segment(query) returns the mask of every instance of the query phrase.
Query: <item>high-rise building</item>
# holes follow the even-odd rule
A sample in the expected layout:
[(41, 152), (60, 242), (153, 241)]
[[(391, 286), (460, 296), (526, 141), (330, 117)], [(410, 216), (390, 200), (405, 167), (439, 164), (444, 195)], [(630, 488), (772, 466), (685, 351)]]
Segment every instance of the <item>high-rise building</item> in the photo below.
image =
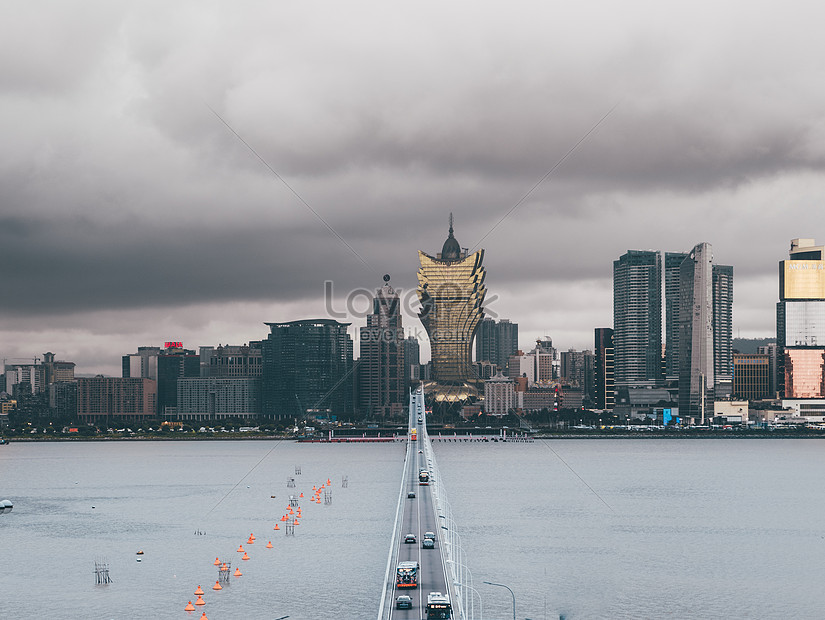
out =
[(157, 359), (161, 352), (161, 347), (153, 346), (139, 347), (136, 354), (124, 355), (122, 358), (122, 378), (149, 378), (155, 380), (158, 378), (157, 367)]
[(404, 345), (405, 385), (409, 386), (413, 383), (417, 383), (421, 380), (420, 371), (420, 344), (416, 336), (408, 336)]
[(715, 393), (717, 399), (727, 397), (731, 395), (733, 366), (732, 340), (733, 328), (732, 318), (733, 296), (733, 266), (713, 264), (712, 269), (712, 280), (713, 314), (712, 318), (713, 330)]
[(597, 409), (610, 410), (614, 409), (615, 397), (614, 372), (613, 328), (595, 328), (594, 359), (594, 405)]
[(116, 378), (99, 376), (92, 378), (77, 378), (77, 414), (79, 419), (94, 424), (112, 417), (137, 421), (154, 418), (156, 411), (156, 381), (146, 378)]
[(518, 350), (518, 324), (514, 323), (508, 319), (502, 319), (497, 322), (493, 318), (485, 317), (480, 321), (476, 336), (476, 362), (491, 362), (505, 373), (510, 356)]
[(377, 291), (373, 303), (373, 312), (367, 316), (367, 326), (360, 328), (359, 407), (365, 415), (382, 417), (402, 415), (404, 404), (408, 401), (407, 380), (404, 350), (405, 342), (399, 296), (389, 284), (389, 276), (385, 276), (385, 285)]
[(262, 372), (262, 346), (261, 341), (252, 341), (247, 345), (220, 345), (216, 347), (201, 347), (199, 352), (201, 369), (200, 377), (228, 378), (243, 378), (260, 377)]
[(172, 418), (176, 417), (177, 397), (177, 381), (182, 378), (200, 378), (200, 357), (192, 350), (183, 349), (180, 342), (170, 342), (168, 347), (162, 350), (157, 357), (157, 414), (164, 418)]
[(434, 381), (424, 388), (439, 402), (463, 401), (478, 394), (479, 383), (473, 372), (472, 359), (472, 345), (478, 325), (483, 315), (483, 304), (486, 293), (484, 283), (485, 271), (482, 265), (484, 251), (480, 250), (470, 255), (454, 238), (451, 214), (449, 233), (440, 253), (435, 257), (419, 251), (420, 268), (418, 272), (418, 296), (422, 307), (419, 316), (429, 336), (433, 367)]
[(227, 377), (190, 378), (181, 378), (177, 380), (177, 419), (203, 421), (224, 419), (229, 417), (254, 418), (260, 414), (260, 377)]
[(702, 425), (712, 416), (713, 390), (715, 384), (714, 357), (712, 251), (709, 244), (701, 243), (694, 247), (687, 259), (683, 261), (680, 272), (680, 287), (681, 291), (679, 345), (680, 354), (679, 397), (679, 414), (684, 419), (691, 418)]
[(769, 360), (769, 398), (777, 398), (778, 387), (779, 383), (777, 379), (778, 353), (778, 349), (777, 344), (774, 342), (766, 345), (757, 347), (757, 353), (767, 355)]
[(48, 352), (43, 354), (43, 360), (42, 365), (44, 368), (44, 377), (46, 385), (49, 385), (60, 382), (70, 382), (74, 380), (74, 371), (76, 366), (74, 362), (55, 360), (55, 353)]
[(810, 409), (810, 401), (800, 407), (798, 400), (825, 399), (825, 263), (822, 246), (816, 246), (814, 239), (792, 239), (789, 260), (779, 261), (780, 292), (777, 307), (777, 374), (778, 388), (786, 400), (783, 404), (801, 409)]
[(667, 381), (674, 383), (679, 380), (679, 335), (680, 313), (680, 271), (683, 261), (689, 257), (687, 253), (664, 252), (664, 302), (665, 308), (664, 323), (665, 345), (664, 373)]
[[(679, 389), (697, 395), (696, 386), (682, 386), (694, 373), (693, 381), (709, 381), (709, 373), (704, 370), (708, 359), (715, 389), (711, 396), (730, 396), (732, 380), (732, 319), (733, 269), (729, 266), (713, 265), (709, 244), (699, 244), (689, 253), (630, 250), (614, 262), (614, 357), (615, 389), (638, 389), (679, 385)], [(701, 318), (693, 315), (694, 301), (701, 301), (703, 310)], [(696, 261), (697, 251), (710, 257), (699, 267)], [(702, 350), (703, 363), (696, 357), (706, 344), (710, 352)], [(708, 402), (708, 411), (712, 411), (712, 405)]]
[(614, 331), (613, 335), (616, 387), (653, 386), (661, 382), (662, 376), (662, 263), (660, 252), (630, 250), (613, 263), (614, 305)]
[(766, 354), (744, 354), (734, 353), (733, 358), (733, 386), (732, 393), (733, 397), (749, 400), (759, 400), (771, 397), (770, 382), (770, 356)]
[(515, 385), (513, 380), (500, 373), (484, 382), (484, 412), (489, 415), (502, 416), (509, 414), (511, 410), (517, 408)]
[(353, 410), (353, 342), (347, 331), (348, 324), (329, 319), (310, 319), (281, 323), (267, 323), (271, 332), (262, 344), (262, 412), (264, 416), (276, 418), (294, 417), (303, 418), (308, 415), (351, 414)]

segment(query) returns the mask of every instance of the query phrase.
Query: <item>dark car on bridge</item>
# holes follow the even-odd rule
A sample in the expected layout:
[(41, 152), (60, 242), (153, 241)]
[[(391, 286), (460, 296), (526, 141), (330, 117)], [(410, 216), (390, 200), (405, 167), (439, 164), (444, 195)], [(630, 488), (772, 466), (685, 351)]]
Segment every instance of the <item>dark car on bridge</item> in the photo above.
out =
[(434, 540), (429, 538), (426, 538), (422, 540), (422, 548), (427, 549), (433, 549), (434, 547)]
[(396, 609), (412, 609), (412, 600), (410, 596), (406, 595), (399, 595), (396, 600)]
[(410, 498), (415, 498), (416, 496), (415, 492), (413, 491), (409, 491), (407, 497)]
[(404, 543), (407, 544), (415, 544), (417, 541), (416, 537), (414, 534), (410, 533), (405, 536)]

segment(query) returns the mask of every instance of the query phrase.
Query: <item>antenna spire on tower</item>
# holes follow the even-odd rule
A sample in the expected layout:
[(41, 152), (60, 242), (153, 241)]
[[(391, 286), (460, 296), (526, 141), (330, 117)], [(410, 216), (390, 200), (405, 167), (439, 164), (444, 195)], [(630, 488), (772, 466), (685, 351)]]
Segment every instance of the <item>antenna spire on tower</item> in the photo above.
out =
[(449, 234), (452, 235), (453, 233), (453, 214), (454, 213), (450, 212), (449, 217)]

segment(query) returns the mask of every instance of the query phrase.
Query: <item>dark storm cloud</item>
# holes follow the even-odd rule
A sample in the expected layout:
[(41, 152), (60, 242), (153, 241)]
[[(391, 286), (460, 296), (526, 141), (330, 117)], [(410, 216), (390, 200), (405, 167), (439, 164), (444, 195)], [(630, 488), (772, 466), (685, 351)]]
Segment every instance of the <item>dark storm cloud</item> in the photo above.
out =
[[(609, 324), (612, 261), (630, 248), (686, 251), (703, 240), (712, 243), (717, 262), (734, 265), (739, 289), (734, 313), (756, 331), (772, 329), (776, 261), (784, 257), (790, 237), (825, 236), (821, 197), (825, 192), (825, 109), (819, 28), (823, 8), (792, 2), (777, 17), (771, 3), (660, 3), (632, 1), (622, 5), (518, 2), (508, 5), (421, 2), (404, 6), (357, 2), (326, 6), (322, 17), (310, 5), (261, 2), (221, 4), (145, 2), (131, 5), (88, 1), (78, 5), (12, 2), (0, 38), (0, 111), (7, 123), (0, 149), (0, 261), (4, 271), (0, 309), (10, 347), (16, 327), (35, 315), (68, 315), (90, 332), (85, 313), (125, 312), (150, 333), (164, 308), (207, 325), (216, 308), (246, 302), (244, 321), (287, 320), (319, 312), (324, 280), (332, 280), (339, 299), (353, 289), (377, 287), (386, 271), (403, 290), (416, 287), (417, 249), (436, 254), (445, 240), (447, 213), (455, 212), (457, 239), (469, 249), (483, 239), (490, 295), (498, 295), (496, 314), (520, 320), (524, 333), (554, 332), (586, 345), (594, 323)], [(367, 268), (210, 112), (211, 105), (368, 264)], [(496, 223), (616, 103), (615, 111), (566, 162), (489, 235)], [(247, 334), (236, 325), (226, 339)]]

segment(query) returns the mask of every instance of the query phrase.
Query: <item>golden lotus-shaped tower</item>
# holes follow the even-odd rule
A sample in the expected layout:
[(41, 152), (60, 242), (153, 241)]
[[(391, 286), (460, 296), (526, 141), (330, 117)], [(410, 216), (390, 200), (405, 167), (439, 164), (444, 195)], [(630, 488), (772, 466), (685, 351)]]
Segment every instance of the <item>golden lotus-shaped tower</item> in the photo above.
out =
[(486, 292), (484, 284), (485, 271), (482, 265), (484, 251), (481, 249), (469, 256), (454, 238), (451, 213), (449, 235), (442, 248), (442, 252), (435, 257), (419, 251), (420, 268), (418, 272), (418, 297), (422, 306), (419, 317), (427, 332), (430, 340), (433, 371), (432, 381), (424, 388), (438, 401), (462, 401), (477, 395), (479, 384), (472, 361), (472, 344), (478, 324), (484, 315), (483, 304)]

